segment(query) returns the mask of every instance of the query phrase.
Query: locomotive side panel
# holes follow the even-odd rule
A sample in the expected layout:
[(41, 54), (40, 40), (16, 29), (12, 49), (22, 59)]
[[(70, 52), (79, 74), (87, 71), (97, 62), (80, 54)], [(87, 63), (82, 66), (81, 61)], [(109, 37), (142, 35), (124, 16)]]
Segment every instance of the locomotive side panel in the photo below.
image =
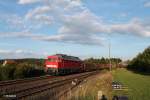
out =
[(62, 65), (63, 65), (60, 69), (59, 67), (60, 73), (67, 74), (71, 73), (80, 72), (81, 68), (82, 68), (81, 63), (82, 62), (78, 61), (66, 60), (62, 59)]

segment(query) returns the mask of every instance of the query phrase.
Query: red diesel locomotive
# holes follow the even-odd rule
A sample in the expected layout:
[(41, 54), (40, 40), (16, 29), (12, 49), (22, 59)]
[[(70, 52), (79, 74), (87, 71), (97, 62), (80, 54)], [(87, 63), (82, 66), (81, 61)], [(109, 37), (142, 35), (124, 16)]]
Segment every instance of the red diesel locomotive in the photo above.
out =
[(66, 54), (55, 54), (57, 55), (48, 56), (48, 57), (45, 62), (45, 69), (48, 74), (55, 75), (62, 75), (74, 73), (81, 72), (84, 70), (83, 62), (77, 57), (65, 55)]

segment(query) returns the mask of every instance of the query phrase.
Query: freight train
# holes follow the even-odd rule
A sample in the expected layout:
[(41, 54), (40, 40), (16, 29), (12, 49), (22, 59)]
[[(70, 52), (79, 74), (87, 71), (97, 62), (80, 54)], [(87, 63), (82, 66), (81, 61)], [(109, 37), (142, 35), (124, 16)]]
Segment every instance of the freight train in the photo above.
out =
[(90, 65), (92, 64), (85, 63), (80, 59), (78, 57), (70, 56), (63, 54), (55, 54), (57, 55), (48, 56), (45, 62), (45, 70), (48, 74), (55, 75), (64, 75), (68, 74), (77, 73), (88, 71), (95, 70), (97, 69), (96, 66)]

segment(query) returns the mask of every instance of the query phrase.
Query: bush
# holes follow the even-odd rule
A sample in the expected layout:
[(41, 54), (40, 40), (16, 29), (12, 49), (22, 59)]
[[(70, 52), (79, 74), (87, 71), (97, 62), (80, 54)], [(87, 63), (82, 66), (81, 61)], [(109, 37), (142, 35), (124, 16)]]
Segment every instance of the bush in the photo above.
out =
[(0, 65), (0, 82), (2, 79), (2, 69)]
[(44, 69), (39, 67), (35, 67), (35, 65), (33, 64), (25, 63), (22, 63), (18, 64), (11, 64), (4, 66), (0, 66), (0, 81), (5, 80), (10, 80), (14, 79), (27, 78), (34, 77), (38, 77), (45, 74)]
[(145, 49), (143, 53), (139, 53), (130, 63), (129, 62), (128, 69), (144, 72), (149, 72), (150, 74), (150, 47), (149, 47)]
[(27, 64), (23, 65), (20, 65), (20, 67), (17, 67), (15, 71), (14, 76), (16, 78), (23, 78), (36, 77), (46, 74), (44, 72), (44, 70), (40, 69), (36, 69), (35, 67), (30, 65), (30, 66)]
[(8, 65), (4, 67), (1, 66), (0, 70), (0, 74), (1, 80), (10, 80), (14, 79), (14, 78), (13, 74), (16, 68), (12, 65)]

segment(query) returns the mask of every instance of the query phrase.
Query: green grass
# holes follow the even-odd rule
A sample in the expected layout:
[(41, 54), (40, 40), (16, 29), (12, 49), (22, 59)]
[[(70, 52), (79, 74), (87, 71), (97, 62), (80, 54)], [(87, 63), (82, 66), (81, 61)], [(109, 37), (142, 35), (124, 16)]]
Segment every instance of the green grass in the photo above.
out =
[(113, 80), (121, 82), (123, 84), (129, 88), (128, 91), (113, 91), (113, 95), (117, 94), (118, 96), (118, 94), (121, 95), (128, 95), (129, 99), (130, 100), (150, 100), (150, 76), (143, 75), (135, 73), (132, 72), (125, 69), (120, 69), (116, 70), (112, 72), (113, 74)]

